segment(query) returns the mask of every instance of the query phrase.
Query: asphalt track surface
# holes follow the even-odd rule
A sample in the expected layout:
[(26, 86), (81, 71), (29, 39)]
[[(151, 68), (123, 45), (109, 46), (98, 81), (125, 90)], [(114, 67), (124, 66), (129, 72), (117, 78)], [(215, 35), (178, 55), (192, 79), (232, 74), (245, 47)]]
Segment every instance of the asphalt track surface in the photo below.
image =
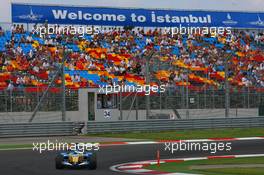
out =
[(246, 141), (232, 141), (232, 151), (228, 152), (221, 151), (214, 154), (207, 152), (192, 152), (188, 151), (184, 152), (177, 152), (173, 154), (164, 151), (166, 145), (162, 144), (140, 145), (125, 145), (119, 146), (101, 147), (97, 154), (98, 164), (97, 170), (79, 169), (75, 169), (55, 170), (55, 160), (56, 152), (49, 152), (47, 151), (41, 154), (35, 151), (29, 150), (18, 150), (0, 151), (0, 174), (3, 175), (116, 175), (124, 173), (114, 172), (109, 169), (109, 167), (117, 164), (131, 162), (136, 161), (151, 160), (155, 159), (157, 150), (160, 150), (161, 158), (186, 158), (191, 157), (212, 156), (217, 155), (260, 154), (264, 154), (264, 140), (250, 140)]

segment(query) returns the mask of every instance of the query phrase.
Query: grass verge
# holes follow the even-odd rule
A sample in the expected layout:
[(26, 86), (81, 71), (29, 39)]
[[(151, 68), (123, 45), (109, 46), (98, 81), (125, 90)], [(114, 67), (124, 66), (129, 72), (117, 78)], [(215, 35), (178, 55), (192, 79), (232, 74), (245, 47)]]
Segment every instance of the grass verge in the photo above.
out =
[(264, 136), (264, 128), (227, 128), (223, 129), (214, 129), (184, 130), (174, 131), (152, 132), (144, 132), (116, 133), (111, 133), (93, 134), (89, 134), (89, 136), (104, 137), (122, 138), (139, 139), (163, 140), (169, 140), (190, 139), (197, 139), (218, 138), (230, 138), (247, 137), (251, 137)]
[[(245, 158), (221, 159), (199, 160), (180, 162), (163, 163), (159, 166), (155, 165), (148, 166), (146, 167), (147, 169), (156, 170), (164, 172), (168, 172), (187, 173), (192, 173), (208, 175), (259, 175), (263, 175), (264, 169), (264, 167), (247, 167), (247, 165), (256, 165), (256, 164), (264, 166), (264, 157), (251, 157), (249, 158)], [(210, 168), (192, 169), (192, 166), (199, 167), (199, 165), (218, 165), (222, 168)], [(230, 167), (226, 168), (220, 166), (225, 165), (233, 165), (231, 164), (235, 165), (246, 166), (244, 167), (235, 168)]]

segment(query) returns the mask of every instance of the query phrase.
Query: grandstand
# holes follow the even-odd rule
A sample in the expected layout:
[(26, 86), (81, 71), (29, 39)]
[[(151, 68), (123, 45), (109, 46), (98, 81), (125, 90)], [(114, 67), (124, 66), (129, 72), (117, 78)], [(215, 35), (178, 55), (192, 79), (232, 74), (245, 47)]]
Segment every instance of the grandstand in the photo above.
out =
[[(125, 79), (129, 82), (139, 84), (144, 84), (144, 73), (140, 62), (142, 62), (138, 56), (144, 49), (153, 49), (160, 54), (151, 60), (153, 67), (153, 78), (164, 83), (174, 83), (179, 86), (183, 86), (187, 85), (185, 79), (183, 70), (187, 69), (190, 71), (189, 78), (190, 87), (207, 85), (219, 88), (224, 81), (224, 56), (221, 55), (221, 49), (230, 42), (232, 49), (232, 56), (230, 60), (229, 80), (231, 84), (238, 88), (245, 87), (264, 87), (263, 76), (264, 65), (263, 47), (264, 38), (261, 34), (242, 31), (238, 32), (234, 31), (231, 39), (224, 36), (213, 37), (200, 35), (192, 36), (175, 36), (173, 39), (169, 33), (163, 33), (157, 29), (153, 31), (151, 29), (147, 31), (139, 30), (135, 31), (113, 30), (100, 34), (92, 36), (88, 35), (83, 38), (79, 38), (75, 36), (49, 36), (42, 38), (20, 28), (15, 26), (12, 31), (5, 31), (1, 30), (0, 44), (1, 52), (1, 89), (7, 88), (8, 84), (7, 80), (11, 80), (17, 87), (22, 86), (43, 86), (47, 85), (49, 77), (51, 77), (56, 65), (60, 63), (65, 49), (72, 51), (66, 61), (65, 75), (66, 81), (66, 87), (70, 88), (89, 87), (95, 87)], [(58, 79), (57, 84), (62, 83)]]
[[(212, 37), (212, 33), (206, 34), (197, 33), (195, 34), (173, 35), (162, 27), (149, 27), (145, 28), (141, 26), (125, 27), (102, 26), (100, 33), (86, 34), (82, 38), (77, 35), (66, 34), (40, 35), (34, 32), (28, 24), (14, 22), (8, 28), (6, 24), (0, 28), (0, 89), (2, 93), (0, 97), (4, 105), (0, 108), (1, 112), (33, 112), (47, 88), (49, 92), (41, 107), (41, 111), (59, 111), (61, 107), (61, 87), (66, 88), (66, 109), (75, 111), (80, 109), (80, 88), (96, 89), (101, 86), (117, 84), (138, 85), (148, 84), (147, 79), (148, 75), (150, 85), (166, 85), (166, 93), (151, 96), (151, 104), (146, 104), (145, 97), (139, 94), (119, 94), (121, 99), (109, 97), (112, 101), (112, 106), (105, 106), (105, 109), (119, 108), (119, 110), (127, 110), (128, 116), (132, 110), (145, 109), (150, 105), (150, 109), (162, 110), (177, 109), (180, 114), (185, 115), (178, 109), (209, 109), (222, 115), (217, 109), (224, 109), (226, 105), (226, 100), (230, 101), (228, 107), (235, 108), (258, 108), (264, 93), (264, 39), (263, 28), (249, 29), (234, 28), (231, 35), (223, 34)], [(149, 60), (144, 59), (151, 50), (155, 53)], [(200, 117), (208, 114), (208, 111), (197, 111)], [(47, 27), (47, 23), (33, 24), (37, 27)], [(103, 100), (101, 106), (105, 105), (104, 96), (95, 98)], [(64, 71), (57, 73), (63, 63)], [(225, 95), (228, 87), (228, 99)], [(247, 115), (257, 115), (254, 112)], [(134, 95), (139, 96), (135, 101)], [(164, 98), (167, 103), (162, 103)], [(191, 114), (195, 116), (195, 111)], [(174, 111), (173, 115), (177, 116)]]

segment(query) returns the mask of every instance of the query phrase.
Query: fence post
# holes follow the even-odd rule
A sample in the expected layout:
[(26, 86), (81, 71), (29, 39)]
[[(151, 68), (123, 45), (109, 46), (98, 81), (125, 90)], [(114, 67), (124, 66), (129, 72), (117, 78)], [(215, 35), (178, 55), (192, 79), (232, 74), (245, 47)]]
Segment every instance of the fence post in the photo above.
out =
[(66, 106), (65, 99), (66, 101), (65, 94), (66, 90), (65, 83), (65, 69), (64, 71), (65, 67), (65, 60), (67, 60), (67, 56), (64, 52), (64, 57), (65, 57), (62, 61), (62, 69), (61, 67), (62, 75), (62, 110), (61, 108), (62, 114), (62, 121), (65, 121), (66, 117)]
[(12, 105), (13, 101), (13, 90), (10, 90), (10, 112), (13, 112), (13, 103)]
[(229, 110), (230, 106), (229, 102), (230, 98), (229, 80), (228, 79), (229, 67), (228, 65), (229, 57), (231, 57), (231, 56), (229, 53), (227, 57), (226, 58), (224, 54), (225, 59), (224, 57), (225, 63), (225, 117), (229, 117)]
[(122, 91), (120, 91), (119, 94), (119, 100), (120, 114), (120, 120), (123, 120), (123, 111), (122, 107), (123, 109), (122, 104)]
[(187, 79), (186, 94), (186, 118), (189, 119), (189, 86), (188, 88), (189, 80), (189, 70), (187, 70)]
[(250, 90), (248, 86), (247, 88), (247, 108), (250, 108), (250, 104), (249, 100), (250, 98), (250, 94), (249, 96)]

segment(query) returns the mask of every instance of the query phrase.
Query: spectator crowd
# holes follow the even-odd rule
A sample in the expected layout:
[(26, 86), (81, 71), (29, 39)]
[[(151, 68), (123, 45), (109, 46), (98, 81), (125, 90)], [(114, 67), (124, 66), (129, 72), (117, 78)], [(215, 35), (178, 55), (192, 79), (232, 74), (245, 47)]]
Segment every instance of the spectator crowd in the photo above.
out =
[[(224, 34), (213, 37), (209, 34), (207, 35), (200, 34), (172, 35), (167, 31), (160, 28), (145, 29), (141, 28), (128, 29), (124, 28), (102, 28), (101, 32), (81, 37), (77, 35), (66, 35), (62, 34), (39, 36), (35, 33), (26, 31), (23, 25), (15, 24), (8, 30), (4, 30), (0, 27), (0, 87), (3, 89), (17, 87), (46, 86), (57, 73), (61, 66), (62, 61), (65, 59), (65, 78), (67, 87), (96, 87), (101, 84), (112, 84), (115, 82), (121, 82), (135, 84), (144, 84), (146, 77), (146, 62), (149, 62), (150, 68), (151, 84), (158, 84), (162, 83), (168, 85), (199, 87), (212, 87), (219, 88), (223, 87), (226, 68), (227, 67), (228, 79), (231, 85), (238, 88), (247, 87), (264, 88), (264, 36), (263, 32), (251, 30), (233, 30), (231, 35)], [(56, 81), (57, 85), (61, 83), (61, 76), (57, 76)]]

